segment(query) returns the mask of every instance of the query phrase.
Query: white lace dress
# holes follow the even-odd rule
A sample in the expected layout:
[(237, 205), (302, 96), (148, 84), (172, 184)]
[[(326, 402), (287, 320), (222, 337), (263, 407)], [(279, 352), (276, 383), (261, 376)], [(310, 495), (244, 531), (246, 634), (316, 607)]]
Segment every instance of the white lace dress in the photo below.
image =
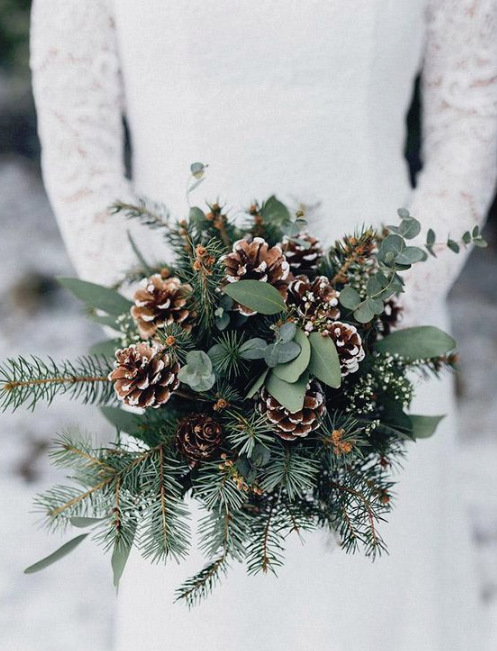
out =
[[(199, 160), (210, 165), (206, 182), (196, 190), (194, 201), (222, 199), (235, 210), (274, 193), (294, 207), (300, 202), (312, 207), (313, 228), (326, 242), (364, 222), (392, 222), (397, 208), (404, 205), (441, 236), (456, 236), (484, 218), (492, 193), (497, 171), (497, 0), (270, 0), (184, 0), (175, 3), (164, 0), (33, 0), (32, 63), (46, 186), (69, 251), (81, 277), (103, 283), (115, 281), (134, 261), (122, 220), (105, 211), (110, 202), (137, 192), (165, 202), (176, 216), (186, 213), (185, 186), (190, 163)], [(278, 578), (249, 578), (237, 567), (210, 601), (191, 612), (172, 601), (175, 587), (204, 562), (196, 552), (186, 567), (153, 568), (134, 556), (120, 591), (116, 650), (215, 651), (225, 647), (283, 651), (430, 651), (482, 649), (473, 636), (477, 628), (477, 598), (467, 524), (455, 471), (455, 423), (452, 417), (432, 440), (413, 445), (400, 483), (398, 505), (384, 531), (391, 554), (373, 565), (359, 556), (347, 557), (322, 533), (310, 535), (305, 547), (290, 539), (286, 566)], [(410, 280), (409, 319), (446, 325), (443, 301), (464, 260), (443, 252), (436, 263), (419, 264)], [(424, 167), (416, 191), (411, 191), (403, 153), (405, 118), (415, 76), (422, 66), (424, 82)], [(416, 411), (441, 414), (453, 408), (449, 380), (420, 387)], [(133, 182), (124, 179), (122, 113), (125, 109), (133, 145)], [(147, 232), (135, 234), (150, 257), (165, 255)]]

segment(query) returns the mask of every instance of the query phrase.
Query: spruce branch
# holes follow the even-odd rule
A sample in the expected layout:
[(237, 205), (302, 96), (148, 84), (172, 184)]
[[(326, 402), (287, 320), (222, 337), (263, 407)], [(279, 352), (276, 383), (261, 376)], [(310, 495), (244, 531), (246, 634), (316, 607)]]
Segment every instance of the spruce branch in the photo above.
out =
[(0, 409), (4, 411), (8, 409), (14, 411), (25, 403), (28, 409), (33, 410), (40, 400), (45, 400), (50, 404), (57, 394), (69, 394), (72, 399), (80, 399), (85, 403), (93, 403), (103, 404), (110, 401), (113, 395), (113, 385), (107, 378), (112, 369), (109, 360), (104, 357), (81, 357), (74, 362), (68, 361), (57, 363), (51, 358), (45, 361), (33, 356), (29, 359), (20, 356), (16, 359), (11, 358), (0, 366)]
[(130, 203), (118, 201), (111, 205), (109, 210), (113, 214), (123, 213), (126, 218), (131, 219), (136, 219), (146, 226), (153, 229), (164, 229), (169, 230), (169, 212), (163, 204), (156, 202), (144, 197), (137, 197), (136, 203)]

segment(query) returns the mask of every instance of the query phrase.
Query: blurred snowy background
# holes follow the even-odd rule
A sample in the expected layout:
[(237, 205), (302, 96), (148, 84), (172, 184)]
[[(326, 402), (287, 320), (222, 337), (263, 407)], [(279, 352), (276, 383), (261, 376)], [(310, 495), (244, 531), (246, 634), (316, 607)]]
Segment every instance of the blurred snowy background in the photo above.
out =
[[(21, 570), (51, 551), (59, 542), (35, 525), (40, 517), (32, 512), (32, 496), (60, 479), (47, 461), (46, 452), (54, 435), (80, 422), (86, 430), (110, 434), (109, 428), (91, 407), (59, 402), (56, 411), (39, 408), (34, 416), (26, 411), (1, 415), (0, 482), (1, 523), (0, 534), (0, 649), (7, 651), (107, 651), (111, 648), (112, 622), (115, 600), (107, 558), (102, 558), (101, 551), (88, 545), (48, 571), (28, 577)], [(102, 335), (97, 328), (81, 318), (80, 306), (58, 287), (53, 277), (73, 273), (40, 181), (35, 119), (27, 67), (27, 35), (29, 0), (0, 0), (0, 212), (2, 229), (0, 239), (0, 358), (34, 352), (60, 359), (81, 354)], [(490, 245), (488, 249), (476, 251), (470, 258), (464, 279), (457, 283), (452, 293), (450, 304), (462, 359), (458, 385), (461, 442), (461, 496), (470, 514), (476, 546), (475, 569), (479, 577), (482, 609), (488, 616), (486, 630), (481, 633), (492, 651), (497, 651), (497, 243), (497, 218), (494, 208), (485, 233)], [(418, 121), (416, 103), (409, 118), (410, 130), (407, 153), (412, 168), (417, 168)]]

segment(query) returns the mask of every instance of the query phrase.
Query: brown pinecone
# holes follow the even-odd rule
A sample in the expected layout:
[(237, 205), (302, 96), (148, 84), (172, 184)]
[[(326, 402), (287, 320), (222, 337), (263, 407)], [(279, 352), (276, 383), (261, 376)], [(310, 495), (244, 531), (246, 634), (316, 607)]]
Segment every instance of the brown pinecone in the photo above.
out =
[(341, 366), (342, 377), (355, 372), (359, 369), (359, 362), (363, 360), (365, 356), (365, 352), (362, 344), (362, 340), (355, 326), (349, 324), (345, 324), (339, 321), (328, 324), (322, 334), (331, 337), (335, 343)]
[(176, 440), (178, 451), (190, 460), (190, 465), (196, 465), (198, 462), (208, 460), (212, 458), (221, 445), (223, 432), (220, 423), (210, 416), (203, 414), (187, 416), (179, 425), (176, 436)]
[(163, 278), (160, 274), (155, 274), (143, 281), (143, 286), (136, 290), (134, 297), (135, 304), (131, 309), (131, 314), (137, 324), (141, 337), (146, 339), (154, 336), (159, 328), (174, 323), (181, 325), (187, 331), (191, 330), (194, 314), (186, 307), (187, 301), (192, 291), (191, 285), (184, 284), (176, 277)]
[(336, 320), (340, 315), (338, 304), (339, 292), (335, 290), (330, 283), (328, 278), (324, 276), (318, 276), (312, 282), (306, 275), (300, 275), (290, 283), (288, 290), (287, 304), (296, 308), (298, 313), (306, 322), (306, 331), (314, 330), (313, 324), (317, 321), (324, 323)]
[(145, 408), (149, 407), (157, 408), (166, 403), (179, 384), (177, 375), (180, 367), (165, 350), (163, 347), (152, 346), (142, 342), (116, 351), (116, 368), (110, 373), (109, 378), (113, 383), (117, 398), (129, 406)]
[(403, 314), (403, 308), (397, 298), (392, 297), (386, 302), (384, 311), (379, 318), (380, 331), (383, 336), (389, 335), (393, 328), (397, 327), (402, 320)]
[[(250, 242), (244, 239), (239, 240), (234, 243), (232, 252), (225, 255), (223, 259), (226, 269), (225, 283), (235, 282), (239, 280), (257, 280), (271, 284), (278, 290), (284, 299), (286, 299), (288, 284), (291, 278), (289, 270), (289, 264), (278, 245), (270, 247), (263, 238), (256, 237)], [(236, 305), (236, 308), (244, 315), (251, 315), (255, 313), (244, 306)]]
[[(301, 274), (316, 271), (319, 260), (323, 255), (323, 249), (319, 240), (306, 232), (301, 232), (291, 239), (284, 237), (282, 247), (286, 258), (289, 263), (292, 272)], [(293, 241), (296, 239), (307, 242), (310, 246), (306, 248), (297, 242)]]
[(275, 425), (277, 434), (284, 440), (295, 440), (301, 437), (305, 437), (319, 426), (321, 418), (325, 411), (325, 397), (321, 387), (317, 381), (312, 380), (309, 385), (305, 396), (303, 409), (292, 414), (288, 409), (284, 407), (263, 387), (260, 394), (259, 405), (262, 412), (265, 413), (269, 421)]

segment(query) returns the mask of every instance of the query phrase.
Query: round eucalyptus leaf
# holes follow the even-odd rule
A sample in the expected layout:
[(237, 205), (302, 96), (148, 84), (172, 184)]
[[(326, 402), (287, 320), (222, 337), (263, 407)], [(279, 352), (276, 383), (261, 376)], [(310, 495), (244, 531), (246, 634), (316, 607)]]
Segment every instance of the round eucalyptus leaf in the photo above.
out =
[(361, 297), (357, 291), (353, 288), (349, 286), (345, 286), (340, 292), (339, 297), (339, 301), (344, 307), (352, 310), (356, 308), (361, 302)]
[(242, 344), (239, 350), (240, 357), (247, 360), (255, 360), (264, 358), (265, 351), (268, 345), (266, 341), (261, 338), (253, 338)]
[(399, 234), (406, 239), (412, 239), (416, 237), (420, 233), (421, 229), (421, 225), (419, 221), (411, 217), (402, 220), (399, 230)]
[(374, 318), (375, 314), (371, 308), (367, 301), (361, 304), (354, 312), (354, 318), (360, 323), (368, 323)]
[(299, 344), (295, 342), (291, 341), (289, 342), (283, 343), (276, 346), (277, 364), (284, 364), (293, 360), (300, 354), (301, 348)]
[(292, 322), (286, 322), (279, 328), (279, 332), (282, 342), (286, 343), (291, 342), (294, 338), (297, 330), (297, 326)]

